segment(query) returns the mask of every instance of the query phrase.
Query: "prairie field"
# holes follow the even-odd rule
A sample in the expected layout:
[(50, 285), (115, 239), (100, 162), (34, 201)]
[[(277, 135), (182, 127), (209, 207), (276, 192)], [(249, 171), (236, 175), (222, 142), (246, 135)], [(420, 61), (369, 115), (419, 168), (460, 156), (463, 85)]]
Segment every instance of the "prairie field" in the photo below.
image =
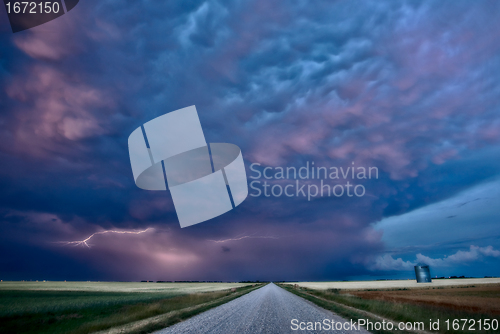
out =
[[(229, 300), (254, 289), (253, 284), (241, 283), (171, 283), (97, 282), (0, 282), (0, 333), (89, 333), (114, 327), (175, 311), (190, 308), (189, 314), (193, 313), (192, 309), (205, 304), (204, 309), (210, 305)], [(186, 314), (176, 314), (177, 319), (168, 319), (157, 325), (164, 327), (183, 318)]]
[(66, 282), (56, 281), (4, 281), (0, 283), (0, 291), (5, 290), (23, 290), (52, 291), (77, 291), (100, 292), (154, 292), (182, 293), (205, 292), (218, 291), (235, 287), (239, 287), (248, 285), (248, 283), (190, 283), (164, 282), (160, 283), (150, 282), (78, 282), (70, 281)]
[(342, 281), (320, 282), (306, 282), (284, 283), (287, 284), (297, 284), (302, 287), (313, 289), (322, 290), (332, 289), (349, 290), (376, 289), (421, 288), (431, 287), (466, 286), (484, 284), (500, 284), (500, 278), (464, 278), (462, 279), (435, 279), (430, 283), (417, 283), (416, 280), (388, 280), (366, 281)]
[[(305, 282), (281, 284), (287, 290), (313, 302), (320, 306), (352, 319), (370, 318), (376, 321), (378, 317), (397, 322), (421, 322), (425, 324), (425, 330), (430, 331), (429, 320), (440, 321), (443, 325), (447, 320), (462, 319), (469, 320), (477, 325), (479, 321), (496, 319), (497, 325), (500, 320), (500, 284), (497, 279), (451, 279), (449, 280), (436, 280), (431, 283), (418, 284), (414, 281), (409, 284), (405, 281), (330, 282)], [(490, 333), (499, 331), (473, 329), (475, 330), (447, 330), (444, 325), (436, 332), (445, 333)], [(378, 333), (388, 333), (388, 331), (374, 331)]]
[(437, 288), (432, 287), (420, 289), (413, 289), (389, 291), (352, 291), (349, 293), (364, 299), (387, 301), (393, 303), (408, 303), (417, 305), (446, 308), (473, 313), (479, 313), (495, 315), (500, 315), (500, 284), (488, 284), (484, 285), (439, 287)]

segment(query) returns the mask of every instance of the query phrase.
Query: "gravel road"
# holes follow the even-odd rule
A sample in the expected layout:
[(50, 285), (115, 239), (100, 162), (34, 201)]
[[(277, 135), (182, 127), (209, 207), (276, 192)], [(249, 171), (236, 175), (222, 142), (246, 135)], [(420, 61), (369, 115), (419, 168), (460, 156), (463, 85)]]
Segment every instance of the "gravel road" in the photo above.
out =
[[(297, 296), (273, 284), (269, 284), (239, 298), (205, 312), (175, 325), (156, 332), (162, 334), (202, 333), (219, 334), (242, 334), (271, 333), (275, 334), (286, 333), (331, 333), (332, 330), (312, 330), (292, 330), (292, 319), (298, 319), (297, 324), (304, 321), (303, 328), (307, 327), (307, 322), (319, 322), (323, 323), (324, 319), (343, 323), (348, 321)], [(365, 334), (369, 332), (357, 327), (353, 332)], [(339, 333), (350, 332), (346, 330), (334, 331)]]

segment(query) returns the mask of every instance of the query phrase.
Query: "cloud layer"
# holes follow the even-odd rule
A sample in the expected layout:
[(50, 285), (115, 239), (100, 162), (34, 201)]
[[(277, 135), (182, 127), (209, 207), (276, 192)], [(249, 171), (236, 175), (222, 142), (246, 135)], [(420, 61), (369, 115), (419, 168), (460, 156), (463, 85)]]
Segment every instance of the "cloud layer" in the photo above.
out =
[[(496, 1), (419, 1), (333, 1), (274, 3), (267, 1), (171, 1), (164, 3), (138, 1), (124, 5), (119, 2), (88, 0), (57, 20), (15, 35), (0, 26), (1, 59), (0, 64), (0, 234), (4, 279), (52, 278), (97, 279), (301, 279), (318, 280), (373, 275), (373, 259), (385, 252), (422, 252), (418, 243), (403, 251), (390, 230), (376, 229), (371, 224), (427, 207), (468, 190), (499, 174), (500, 108), (499, 56), (500, 4)], [(208, 142), (231, 142), (241, 147), (247, 166), (256, 161), (264, 166), (303, 166), (308, 160), (324, 166), (377, 166), (381, 178), (364, 183), (368, 194), (362, 198), (317, 198), (309, 202), (299, 198), (249, 198), (237, 209), (214, 220), (181, 231), (169, 193), (147, 192), (134, 187), (127, 150), (127, 137), (135, 128), (160, 114), (196, 104)], [(110, 230), (135, 231), (152, 227), (155, 232), (138, 235), (99, 234), (92, 249), (60, 247), (59, 241), (81, 240), (95, 232)], [(406, 268), (408, 262), (381, 257), (379, 270)], [(465, 245), (435, 245), (432, 255), (436, 260)], [(499, 249), (498, 239), (483, 241), (477, 236), (467, 244), (479, 245), (478, 252), (488, 246)], [(429, 210), (435, 233), (448, 223)], [(470, 211), (460, 226), (471, 227), (481, 213)], [(477, 275), (500, 275), (492, 266), (474, 269)], [(425, 240), (426, 230), (411, 236)], [(488, 220), (488, 226), (495, 227), (499, 221)], [(383, 269), (391, 259), (397, 264)], [(229, 240), (221, 244), (212, 240)]]
[(414, 266), (422, 264), (428, 265), (435, 268), (439, 268), (445, 266), (452, 266), (458, 264), (462, 265), (482, 259), (484, 257), (491, 257), (500, 258), (500, 251), (494, 249), (492, 246), (482, 247), (471, 245), (469, 251), (464, 251), (460, 250), (450, 256), (446, 256), (443, 258), (432, 258), (419, 253), (416, 256), (416, 261), (405, 261), (401, 258), (394, 259), (391, 255), (387, 254), (377, 257), (372, 268), (374, 270), (381, 270), (386, 271), (395, 270), (408, 271), (412, 270)]

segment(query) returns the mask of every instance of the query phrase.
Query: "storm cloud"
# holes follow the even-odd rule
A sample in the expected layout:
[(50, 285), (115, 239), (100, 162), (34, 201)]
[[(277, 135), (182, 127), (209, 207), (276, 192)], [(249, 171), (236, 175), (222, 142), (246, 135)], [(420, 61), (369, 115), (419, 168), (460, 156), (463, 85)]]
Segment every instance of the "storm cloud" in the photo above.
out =
[[(402, 268), (410, 270), (416, 254), (426, 254), (434, 261), (474, 249), (485, 265), (474, 267), (468, 275), (498, 275), (497, 257), (487, 257), (479, 249), (500, 249), (498, 237), (485, 240), (480, 233), (465, 241), (463, 232), (483, 218), (488, 230), (498, 227), (498, 213), (491, 205), (493, 196), (482, 185), (495, 185), (500, 169), (500, 80), (500, 3), (496, 1), (400, 1), (331, 1), (275, 3), (267, 1), (171, 1), (164, 3), (141, 1), (119, 2), (87, 0), (63, 17), (15, 35), (9, 31), (6, 13), (0, 8), (0, 215), (2, 279), (229, 280), (265, 279), (280, 280), (317, 280), (390, 275)], [(181, 230), (169, 192), (149, 192), (134, 187), (127, 148), (128, 135), (142, 124), (162, 114), (195, 104), (208, 142), (231, 142), (241, 147), (249, 175), (252, 162), (267, 166), (303, 166), (308, 161), (324, 166), (377, 166), (381, 177), (363, 182), (368, 193), (360, 198), (325, 198), (249, 197), (239, 206), (221, 217)], [(90, 247), (64, 244), (60, 241), (78, 241), (103, 230), (135, 231), (153, 229), (145, 234), (97, 234)], [(457, 223), (448, 241), (430, 242), (428, 235), (436, 234)], [(445, 216), (433, 209), (456, 199), (457, 205), (480, 197), (484, 199), (445, 211)], [(410, 235), (412, 227), (420, 226), (419, 211), (431, 225)], [(470, 208), (483, 205), (491, 209), (479, 211)], [(463, 270), (451, 263), (447, 270)], [(471, 195), (480, 187), (482, 196)]]

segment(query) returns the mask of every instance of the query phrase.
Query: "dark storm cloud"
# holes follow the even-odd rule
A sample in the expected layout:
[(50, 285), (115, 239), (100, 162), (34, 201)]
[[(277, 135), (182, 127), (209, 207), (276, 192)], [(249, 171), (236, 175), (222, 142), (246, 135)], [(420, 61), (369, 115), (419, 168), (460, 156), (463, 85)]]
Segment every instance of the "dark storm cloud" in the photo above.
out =
[[(370, 223), (444, 199), (498, 173), (497, 154), (490, 150), (500, 142), (499, 99), (499, 5), (497, 1), (467, 2), (358, 2), (348, 1), (308, 3), (296, 0), (286, 5), (264, 1), (229, 2), (223, 1), (128, 2), (86, 1), (65, 16), (37, 28), (14, 35), (7, 31), (0, 34), (2, 46), (0, 105), (0, 193), (3, 239), (27, 250), (45, 249), (38, 256), (55, 266), (71, 259), (92, 269), (95, 277), (119, 279), (328, 279), (370, 273), (368, 260), (383, 250), (380, 233), (372, 231)], [(138, 126), (160, 114), (195, 104), (208, 142), (232, 142), (241, 147), (247, 165), (256, 161), (264, 166), (301, 166), (308, 160), (324, 166), (377, 166), (381, 178), (365, 183), (369, 196), (354, 200), (347, 198), (317, 198), (310, 202), (297, 198), (248, 198), (240, 207), (207, 223), (180, 230), (169, 192), (148, 192), (135, 188), (128, 159), (127, 136)], [(138, 236), (99, 235), (92, 249), (66, 248), (53, 242), (80, 240), (102, 229), (142, 229), (152, 226), (156, 231)], [(24, 268), (9, 267), (13, 278), (28, 273), (44, 274), (44, 268), (31, 269), (25, 255), (12, 255)], [(218, 244), (209, 240), (238, 239), (238, 235), (249, 237)], [(146, 277), (134, 275), (139, 269)]]

